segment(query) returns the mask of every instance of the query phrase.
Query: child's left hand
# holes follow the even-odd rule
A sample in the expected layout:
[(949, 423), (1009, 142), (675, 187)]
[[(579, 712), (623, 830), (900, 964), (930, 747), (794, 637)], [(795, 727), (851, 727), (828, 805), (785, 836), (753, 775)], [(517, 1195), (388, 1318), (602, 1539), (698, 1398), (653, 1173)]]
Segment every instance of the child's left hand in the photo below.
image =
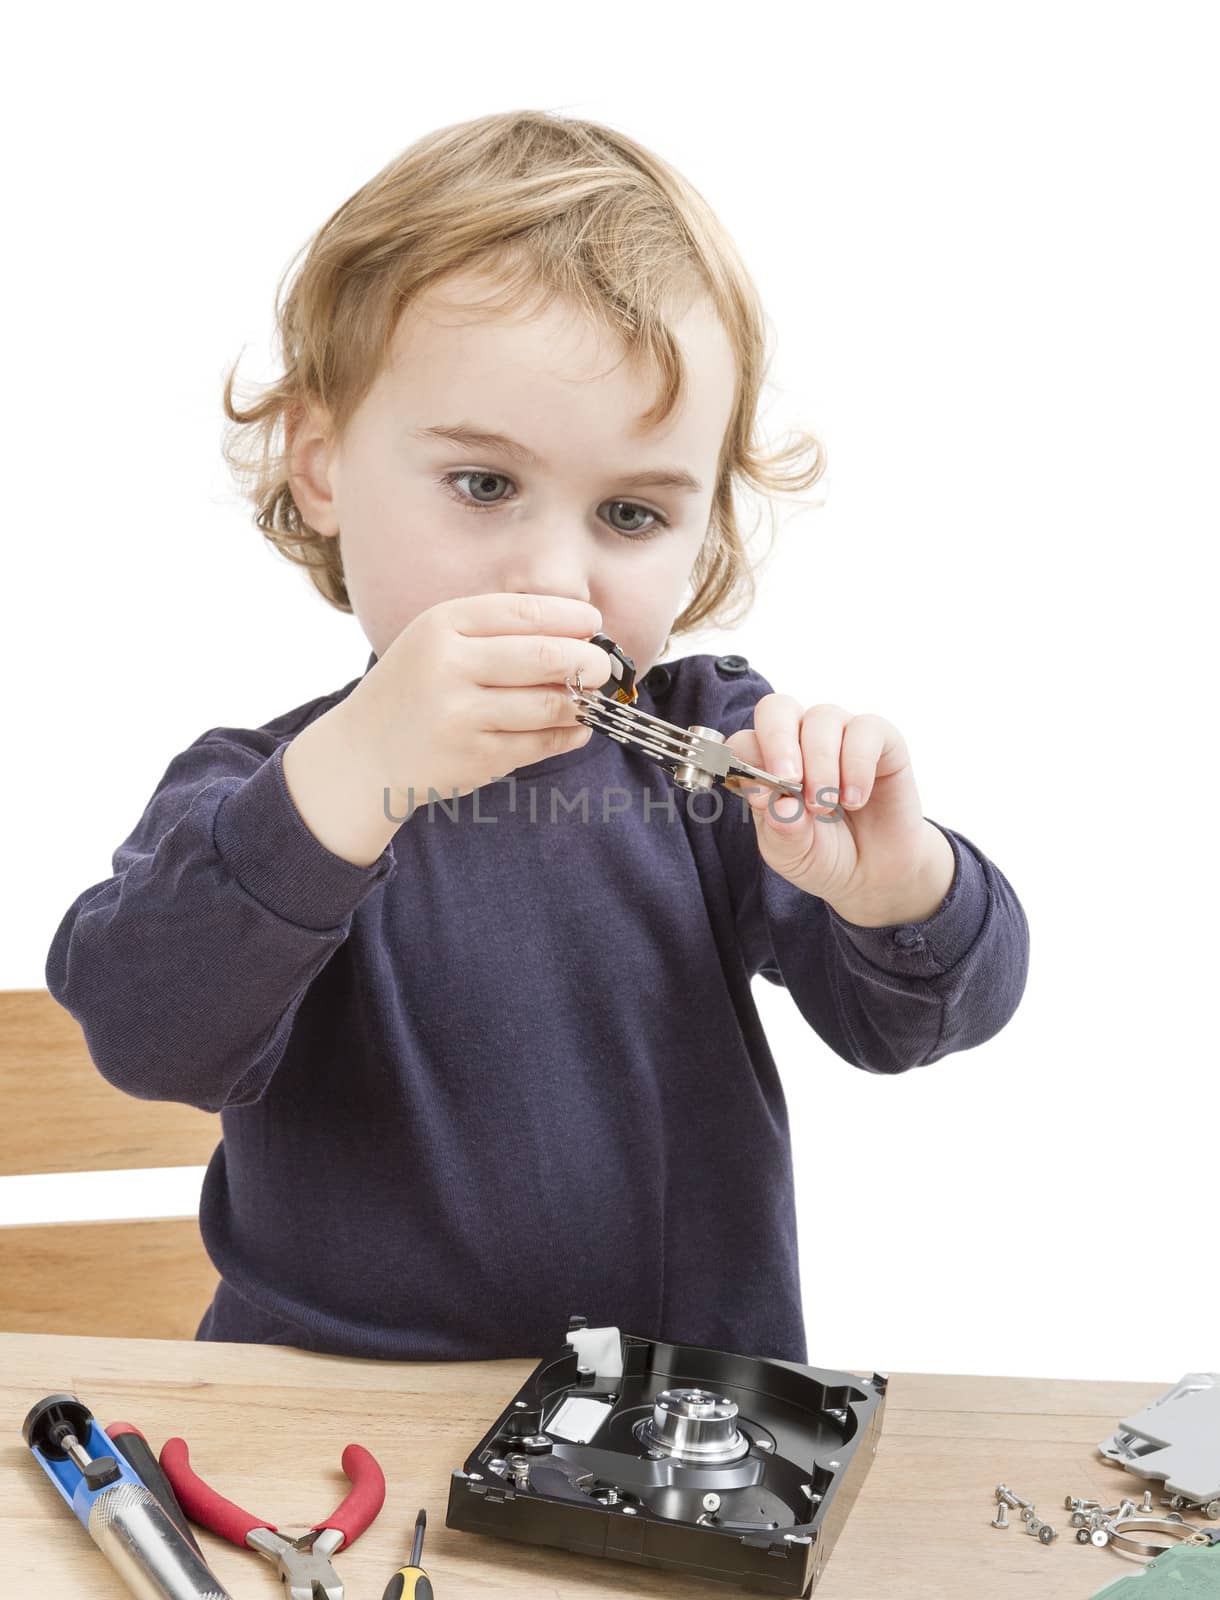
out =
[(874, 714), (853, 715), (835, 704), (817, 704), (803, 711), (793, 696), (771, 692), (756, 703), (753, 728), (732, 733), (725, 742), (747, 762), (768, 772), (802, 781), (806, 805), (798, 812), (796, 799), (744, 778), (728, 779), (725, 786), (746, 797), (751, 809), (760, 851), (768, 865), (804, 891), (824, 899), (847, 922), (874, 927), (925, 920), (937, 910), (952, 884), (955, 868), (953, 849), (944, 833), (923, 816), (905, 740), (895, 725)]

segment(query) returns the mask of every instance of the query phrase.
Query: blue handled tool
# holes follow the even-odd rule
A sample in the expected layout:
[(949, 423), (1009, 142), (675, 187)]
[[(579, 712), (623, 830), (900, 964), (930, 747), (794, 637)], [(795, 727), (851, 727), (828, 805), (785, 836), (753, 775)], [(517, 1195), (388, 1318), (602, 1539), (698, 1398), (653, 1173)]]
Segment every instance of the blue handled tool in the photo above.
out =
[(74, 1395), (56, 1392), (35, 1403), (22, 1424), (22, 1435), (33, 1456), (129, 1590), (143, 1600), (233, 1600), (194, 1548), (188, 1543), (160, 1502), (97, 1423), (88, 1408)]

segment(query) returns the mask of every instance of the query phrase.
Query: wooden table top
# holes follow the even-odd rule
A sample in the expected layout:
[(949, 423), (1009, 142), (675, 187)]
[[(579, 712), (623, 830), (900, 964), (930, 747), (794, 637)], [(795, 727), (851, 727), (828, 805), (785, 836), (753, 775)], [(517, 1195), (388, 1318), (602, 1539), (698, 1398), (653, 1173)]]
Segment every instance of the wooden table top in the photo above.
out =
[[(339, 1456), (352, 1440), (370, 1448), (385, 1470), (388, 1494), (379, 1518), (356, 1543), (333, 1558), (350, 1600), (379, 1600), (392, 1572), (408, 1558), (416, 1511), (428, 1510), (423, 1559), (439, 1600), (485, 1600), (711, 1596), (734, 1591), (636, 1565), (450, 1530), (444, 1525), (450, 1479), (536, 1362), (400, 1363), (324, 1356), (279, 1346), (0, 1333), (0, 1460), (6, 1488), (0, 1507), (0, 1559), (11, 1595), (82, 1591), (97, 1600), (130, 1600), (125, 1588), (25, 1446), (19, 1427), (30, 1407), (49, 1392), (72, 1391), (104, 1426), (121, 1419), (141, 1428), (157, 1452), (171, 1434), (186, 1438), (200, 1474), (245, 1509), (297, 1533), (334, 1509), (347, 1486)], [(1139, 1566), (1130, 1558), (1076, 1543), (1063, 1503), (1068, 1492), (1114, 1505), (1127, 1496), (1139, 1502), (1145, 1483), (1098, 1455), (1097, 1444), (1176, 1381), (1108, 1382), (891, 1373), (878, 1453), (813, 1595), (815, 1600), (980, 1600), (1084, 1600)], [(274, 1600), (282, 1593), (271, 1562), (199, 1530), (204, 1555), (237, 1600)], [(1014, 1511), (1007, 1531), (990, 1527), (1000, 1481), (1033, 1504), (1060, 1535), (1049, 1547), (1028, 1534)]]

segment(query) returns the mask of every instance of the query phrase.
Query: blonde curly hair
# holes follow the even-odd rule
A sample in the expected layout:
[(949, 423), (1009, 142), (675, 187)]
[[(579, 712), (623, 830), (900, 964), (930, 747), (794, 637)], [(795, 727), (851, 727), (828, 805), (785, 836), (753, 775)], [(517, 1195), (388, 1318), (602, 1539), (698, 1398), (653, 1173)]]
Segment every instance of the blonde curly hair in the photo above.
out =
[(578, 301), (602, 328), (618, 333), (629, 358), (642, 356), (660, 377), (660, 396), (640, 420), (646, 428), (666, 419), (682, 398), (685, 369), (664, 312), (697, 293), (709, 297), (735, 352), (735, 399), (720, 454), (708, 530), (691, 573), (691, 600), (675, 620), (668, 641), (703, 624), (733, 627), (753, 603), (756, 581), (737, 516), (736, 489), (791, 493), (809, 489), (825, 472), (825, 450), (816, 435), (801, 431), (787, 448), (769, 453), (755, 438), (756, 410), (767, 367), (766, 326), (757, 291), (729, 235), (698, 191), (670, 166), (625, 135), (600, 124), (534, 109), (492, 114), (444, 127), (419, 138), (347, 199), (302, 248), (308, 251), (286, 298), (281, 299), (292, 261), (276, 289), (276, 327), (284, 371), (243, 410), (233, 403), (235, 361), (224, 384), (225, 460), (255, 509), (254, 522), (286, 558), (304, 567), (325, 601), (350, 613), (339, 540), (322, 536), (307, 524), (293, 498), (287, 469), (293, 431), (313, 402), (324, 408), (339, 438), (383, 366), (401, 313), (423, 289), (458, 269), (487, 269), (500, 290), (493, 308), (510, 312), (565, 296)]

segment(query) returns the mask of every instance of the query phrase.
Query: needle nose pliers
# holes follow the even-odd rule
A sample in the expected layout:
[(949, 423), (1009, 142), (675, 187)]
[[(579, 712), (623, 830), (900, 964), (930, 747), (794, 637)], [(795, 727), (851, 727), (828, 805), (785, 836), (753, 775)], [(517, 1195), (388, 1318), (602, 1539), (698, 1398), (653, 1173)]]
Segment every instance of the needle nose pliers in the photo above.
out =
[(167, 1440), (160, 1453), (160, 1464), (187, 1516), (237, 1546), (252, 1548), (274, 1562), (288, 1600), (343, 1600), (344, 1586), (329, 1558), (344, 1544), (351, 1544), (374, 1521), (384, 1502), (386, 1489), (383, 1471), (368, 1449), (352, 1442), (342, 1453), (342, 1467), (353, 1486), (334, 1513), (295, 1539), (280, 1532), (276, 1526), (241, 1509), (209, 1487), (191, 1468), (186, 1441), (177, 1437)]

